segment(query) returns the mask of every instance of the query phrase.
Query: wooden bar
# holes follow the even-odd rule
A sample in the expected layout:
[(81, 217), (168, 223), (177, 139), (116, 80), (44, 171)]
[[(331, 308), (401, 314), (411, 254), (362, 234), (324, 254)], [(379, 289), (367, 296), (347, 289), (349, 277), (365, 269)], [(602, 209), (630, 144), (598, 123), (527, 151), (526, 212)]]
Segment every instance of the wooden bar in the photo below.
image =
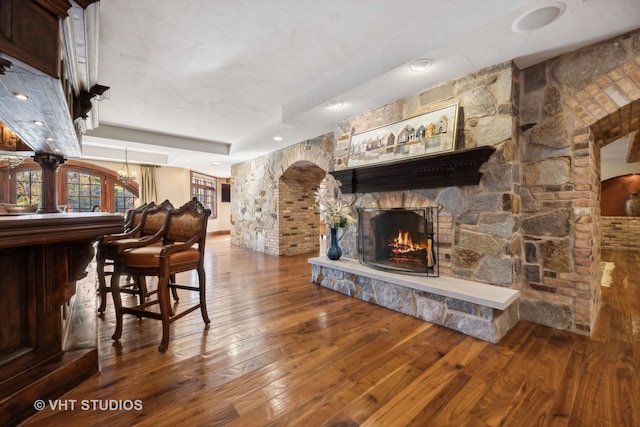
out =
[(0, 215), (0, 294), (0, 321), (3, 327), (0, 333), (0, 425), (13, 425), (33, 413), (34, 400), (57, 398), (99, 370), (97, 339), (79, 348), (71, 343), (63, 344), (63, 338), (74, 317), (71, 308), (76, 289), (76, 282), (87, 275), (86, 269), (94, 254), (93, 242), (102, 235), (123, 231), (123, 217), (117, 214), (97, 213)]

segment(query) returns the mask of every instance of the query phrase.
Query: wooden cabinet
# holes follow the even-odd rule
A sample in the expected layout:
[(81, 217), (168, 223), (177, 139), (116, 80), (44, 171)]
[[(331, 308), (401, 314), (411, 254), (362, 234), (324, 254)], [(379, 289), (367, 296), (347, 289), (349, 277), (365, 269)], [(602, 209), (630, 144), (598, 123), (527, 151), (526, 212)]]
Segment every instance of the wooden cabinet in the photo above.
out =
[(0, 326), (0, 425), (13, 425), (33, 413), (33, 402), (38, 399), (55, 399), (90, 376), (98, 372), (99, 364), (95, 326), (86, 333), (94, 335), (94, 340), (80, 348), (63, 348), (64, 332), (72, 317), (64, 318), (63, 313), (67, 303), (75, 294), (77, 281), (86, 275), (86, 268), (95, 253), (92, 244), (99, 236), (123, 231), (123, 219), (120, 215), (101, 213), (79, 213), (75, 214), (42, 214), (11, 216), (0, 216)]
[[(0, 51), (53, 77), (58, 78), (60, 62), (59, 31), (59, 20), (66, 17), (66, 10), (71, 6), (66, 0), (42, 2), (27, 0), (0, 0)], [(47, 8), (38, 3), (48, 4)]]
[[(40, 152), (70, 157), (81, 157), (81, 136), (87, 130), (98, 126), (97, 113), (86, 114), (95, 101), (88, 95), (93, 87), (104, 87), (97, 84), (97, 51), (99, 3), (91, 0), (77, 0), (73, 3), (67, 0), (0, 0), (0, 109), (0, 119), (27, 144), (34, 153)], [(17, 100), (14, 96), (17, 92), (29, 96), (28, 100)], [(43, 126), (34, 126), (35, 121), (45, 121)], [(74, 108), (82, 103), (83, 109)], [(78, 115), (77, 111), (83, 111), (82, 117)]]

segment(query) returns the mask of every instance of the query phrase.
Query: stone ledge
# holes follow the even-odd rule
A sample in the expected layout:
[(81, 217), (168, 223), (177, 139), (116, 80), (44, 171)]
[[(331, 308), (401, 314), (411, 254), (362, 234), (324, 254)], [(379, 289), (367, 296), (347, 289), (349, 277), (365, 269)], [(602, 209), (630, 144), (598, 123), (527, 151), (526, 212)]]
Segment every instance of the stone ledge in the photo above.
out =
[(353, 258), (342, 258), (336, 261), (330, 260), (326, 257), (315, 257), (307, 261), (312, 264), (343, 271), (372, 279), (379, 280), (435, 294), (500, 310), (504, 310), (519, 298), (519, 291), (513, 289), (455, 278), (443, 276), (435, 277), (415, 276), (398, 274), (374, 269), (363, 265)]
[[(500, 287), (450, 278), (436, 277), (410, 276), (380, 271), (363, 266), (356, 261), (348, 258), (337, 261), (331, 261), (324, 257), (308, 259), (312, 266), (312, 282), (337, 292), (436, 324), (441, 325), (489, 342), (496, 343), (518, 322), (519, 317), (518, 304), (513, 304), (518, 295), (518, 291)], [(445, 289), (446, 285), (454, 289)]]

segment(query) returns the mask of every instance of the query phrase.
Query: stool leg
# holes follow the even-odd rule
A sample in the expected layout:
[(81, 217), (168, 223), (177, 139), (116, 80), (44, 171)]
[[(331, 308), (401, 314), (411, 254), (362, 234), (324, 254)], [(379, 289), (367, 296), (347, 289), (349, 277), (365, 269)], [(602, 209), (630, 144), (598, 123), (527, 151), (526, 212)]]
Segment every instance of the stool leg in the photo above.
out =
[(114, 271), (111, 277), (111, 290), (114, 304), (116, 319), (116, 328), (113, 334), (111, 338), (117, 341), (121, 338), (123, 322), (122, 303), (119, 285), (120, 273), (117, 268), (114, 268)]
[(199, 295), (200, 307), (202, 316), (204, 323), (208, 325), (210, 322), (207, 311), (206, 304), (206, 278), (204, 268), (203, 266), (199, 266), (197, 270), (199, 282)]
[(160, 352), (164, 352), (168, 349), (170, 330), (170, 317), (172, 314), (172, 310), (170, 306), (169, 295), (169, 276), (161, 276), (158, 281), (158, 296), (162, 325), (162, 338), (161, 343), (158, 349)]
[(106, 308), (106, 300), (107, 288), (106, 284), (104, 267), (105, 259), (102, 249), (99, 243), (96, 258), (96, 266), (98, 281), (98, 289), (100, 300), (100, 304), (98, 308), (98, 313), (103, 313)]
[[(176, 288), (171, 288), (172, 292), (172, 295), (174, 299), (174, 301), (179, 301), (179, 297)], [(174, 274), (170, 276), (170, 282), (175, 284), (176, 282), (176, 275)]]
[(146, 276), (141, 276), (137, 275), (139, 276), (134, 276), (133, 279), (138, 290), (139, 300), (139, 304), (141, 305), (144, 303), (148, 293), (148, 291), (146, 283)]

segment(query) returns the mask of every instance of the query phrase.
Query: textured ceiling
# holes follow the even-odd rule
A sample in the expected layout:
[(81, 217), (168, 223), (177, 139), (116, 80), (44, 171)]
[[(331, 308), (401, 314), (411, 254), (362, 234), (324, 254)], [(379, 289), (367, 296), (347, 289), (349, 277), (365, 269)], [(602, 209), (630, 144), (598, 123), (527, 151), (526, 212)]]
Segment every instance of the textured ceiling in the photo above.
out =
[[(281, 0), (257, 1), (188, 0), (183, 2), (152, 0), (107, 0), (100, 2), (99, 83), (111, 87), (109, 98), (99, 102), (99, 127), (83, 137), (84, 157), (121, 161), (125, 145), (131, 162), (150, 162), (152, 156), (158, 164), (183, 167), (218, 176), (230, 176), (231, 165), (331, 131), (335, 123), (488, 66), (513, 59), (521, 69), (560, 54), (640, 27), (640, 0), (564, 0), (565, 11), (554, 23), (532, 32), (513, 32), (511, 26), (519, 16), (535, 7), (560, 2), (517, 0), (468, 0), (446, 1), (422, 0)], [(434, 62), (425, 73), (411, 73), (407, 66), (412, 60), (427, 57)], [(326, 105), (333, 100), (344, 102), (343, 109), (331, 110)], [(272, 140), (277, 134), (283, 141)]]

